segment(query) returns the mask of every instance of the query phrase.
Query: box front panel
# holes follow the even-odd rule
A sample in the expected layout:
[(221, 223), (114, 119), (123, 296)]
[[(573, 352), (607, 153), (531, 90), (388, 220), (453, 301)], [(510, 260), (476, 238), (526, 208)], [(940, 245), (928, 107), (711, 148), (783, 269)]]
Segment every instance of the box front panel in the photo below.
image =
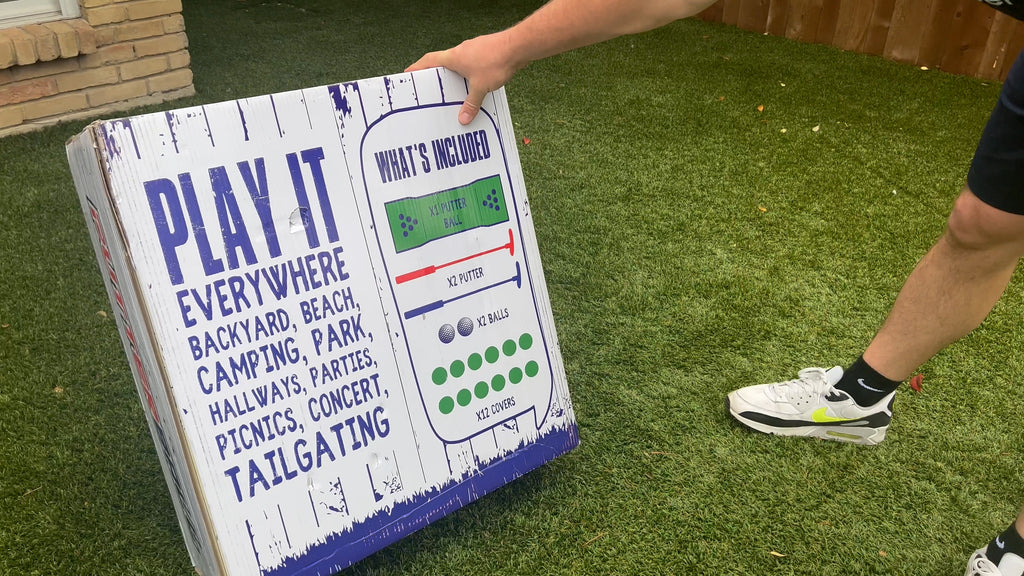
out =
[(576, 431), (542, 278), (503, 92), (489, 97), (478, 120), (466, 128), (454, 122), (466, 83), (454, 74), (431, 70), (131, 118), (101, 125), (110, 183), (163, 372), (166, 376), (204, 506), (228, 574), (329, 574), (575, 446)]

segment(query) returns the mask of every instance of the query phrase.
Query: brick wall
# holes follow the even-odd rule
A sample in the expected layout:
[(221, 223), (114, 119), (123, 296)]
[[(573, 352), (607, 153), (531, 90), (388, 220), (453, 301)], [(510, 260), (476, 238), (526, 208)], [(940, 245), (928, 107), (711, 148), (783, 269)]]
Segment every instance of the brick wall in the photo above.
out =
[(181, 0), (80, 0), (81, 18), (0, 29), (0, 136), (29, 131), (65, 120), (109, 114), (139, 105), (159, 102), (194, 94)]

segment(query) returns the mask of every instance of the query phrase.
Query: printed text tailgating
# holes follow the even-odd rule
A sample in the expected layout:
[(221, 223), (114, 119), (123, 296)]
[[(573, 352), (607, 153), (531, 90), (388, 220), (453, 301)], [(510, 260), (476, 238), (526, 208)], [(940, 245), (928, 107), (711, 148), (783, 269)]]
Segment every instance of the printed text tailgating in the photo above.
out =
[(245, 470), (236, 465), (224, 471), (224, 475), (231, 480), (237, 501), (242, 502), (246, 497), (255, 498), (258, 488), (267, 491), (287, 480), (298, 478), (300, 474), (322, 466), (388, 436), (391, 430), (390, 424), (383, 407), (377, 406), (329, 426), (329, 431), (316, 430), (311, 443), (304, 438), (296, 439), (289, 450), (279, 447), (263, 454), (261, 459), (257, 457), (248, 459)]

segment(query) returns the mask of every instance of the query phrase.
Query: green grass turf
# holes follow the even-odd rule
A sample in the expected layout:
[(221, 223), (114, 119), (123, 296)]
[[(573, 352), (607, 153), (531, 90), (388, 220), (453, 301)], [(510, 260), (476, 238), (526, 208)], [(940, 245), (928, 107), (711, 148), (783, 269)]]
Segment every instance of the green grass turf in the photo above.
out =
[[(692, 20), (535, 63), (507, 86), (520, 150), (582, 442), (580, 448), (357, 564), (349, 574), (660, 574), (959, 575), (968, 555), (1011, 521), (1021, 503), (1020, 398), (1023, 292), (1016, 280), (984, 326), (924, 365), (924, 392), (900, 391), (889, 440), (875, 448), (776, 438), (749, 432), (733, 423), (723, 407), (725, 393), (741, 385), (787, 378), (806, 365), (848, 364), (863, 350), (909, 271), (939, 233), (999, 86)], [(85, 125), (79, 122), (0, 142), (0, 574), (188, 574), (190, 564), (112, 318), (64, 157), (63, 141)], [(252, 0), (194, 0), (184, 4), (198, 97), (162, 106), (180, 107), (397, 72), (424, 53), (512, 23), (530, 12), (538, 2), (271, 2)]]

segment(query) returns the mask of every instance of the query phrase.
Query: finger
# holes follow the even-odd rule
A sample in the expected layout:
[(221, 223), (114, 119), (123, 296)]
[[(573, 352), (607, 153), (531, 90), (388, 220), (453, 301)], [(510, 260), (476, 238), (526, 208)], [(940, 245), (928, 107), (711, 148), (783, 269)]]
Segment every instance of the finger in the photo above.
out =
[(472, 86), (460, 110), (459, 117), (460, 124), (467, 125), (471, 123), (479, 111), (482, 103), (488, 92), (485, 90), (476, 90)]
[(406, 68), (404, 72), (409, 72), (442, 66), (443, 52), (431, 52), (426, 54), (414, 63)]

